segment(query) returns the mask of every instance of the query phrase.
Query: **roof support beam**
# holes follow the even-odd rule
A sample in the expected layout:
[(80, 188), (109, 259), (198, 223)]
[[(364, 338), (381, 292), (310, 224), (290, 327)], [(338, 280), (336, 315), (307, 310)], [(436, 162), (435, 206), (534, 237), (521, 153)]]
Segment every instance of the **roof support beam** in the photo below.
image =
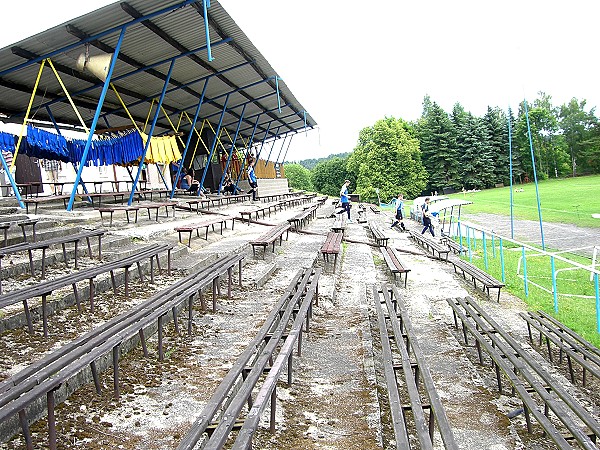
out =
[(32, 64), (37, 63), (44, 59), (52, 57), (59, 54), (65, 53), (80, 46), (80, 45), (103, 37), (121, 32), (130, 26), (153, 18), (183, 7), (195, 2), (195, 0), (186, 0), (182, 2), (159, 10), (147, 15), (141, 15), (133, 20), (121, 25), (112, 28), (92, 36), (88, 39), (61, 48), (47, 53), (36, 58), (36, 60), (29, 61), (2, 71), (0, 71), (0, 77), (13, 72), (19, 70)]
[[(243, 48), (234, 41), (231, 41), (229, 44), (238, 54), (246, 60), (249, 61), (253, 60), (243, 49)], [(213, 20), (209, 15), (208, 20), (211, 28), (215, 30), (220, 37), (226, 36), (226, 34), (214, 19)], [(255, 71), (263, 78), (267, 78), (268, 76), (257, 64), (253, 63), (252, 66)], [(193, 3), (191, 6), (196, 10), (198, 14), (204, 17), (204, 12), (201, 7), (197, 3)], [(281, 99), (286, 103), (292, 103), (286, 96), (282, 94)], [(275, 83), (271, 82), (270, 85), (275, 91), (276, 89)], [(298, 115), (302, 115), (302, 111), (297, 111), (294, 107), (293, 109)], [(270, 115), (271, 119), (276, 119), (275, 115)]]
[[(197, 79), (191, 81), (184, 84), (180, 82), (180, 85), (173, 88), (167, 90), (167, 94), (183, 89), (185, 89), (189, 86), (209, 79), (215, 76), (215, 73), (210, 75), (201, 77)], [(145, 97), (136, 102), (130, 103), (128, 107), (136, 106), (145, 102), (151, 101), (152, 99), (156, 98), (156, 94), (151, 96)], [(225, 73), (240, 68), (249, 64), (248, 62), (233, 66), (218, 73)], [(170, 112), (173, 114), (177, 114), (192, 108), (192, 105), (190, 108), (182, 109), (170, 108)], [(108, 111), (103, 115), (109, 115), (119, 111), (123, 111), (123, 107)], [(196, 98), (200, 95), (194, 91), (193, 91)], [(207, 102), (210, 102), (215, 99), (208, 99)]]
[(204, 186), (204, 182), (207, 174), (208, 169), (211, 163), (215, 148), (216, 148), (216, 144), (219, 139), (221, 129), (224, 116), (227, 108), (227, 104), (229, 100), (229, 95), (227, 95), (221, 112), (221, 116), (218, 124), (208, 157), (206, 165), (204, 169), (197, 195), (200, 196)]
[[(81, 175), (86, 162), (88, 153), (90, 148), (93, 135), (95, 131), (105, 97), (109, 87), (117, 58), (112, 57), (110, 64), (106, 80), (105, 80), (103, 89), (100, 96), (92, 124), (91, 124), (88, 137), (78, 169), (73, 187), (67, 208), (67, 212), (72, 210), (74, 201), (78, 186), (81, 181)], [(118, 55), (127, 27), (122, 27), (120, 35), (115, 50), (115, 54)]]
[[(135, 70), (119, 76), (113, 79), (113, 84), (118, 81), (139, 73), (147, 71), (149, 68), (153, 68), (168, 63), (173, 60), (188, 56), (192, 53), (199, 52), (205, 50), (207, 46), (202, 46), (202, 47), (189, 51), (188, 54), (182, 54), (169, 58)], [(83, 95), (95, 89), (101, 88), (104, 85), (100, 82), (88, 87), (72, 93), (72, 97)], [(43, 107), (66, 100), (66, 96), (62, 96), (39, 106)], [(220, 41), (212, 45), (217, 45), (227, 42), (225, 41)], [(193, 91), (196, 98), (199, 94)], [(135, 94), (134, 97), (139, 97), (140, 94)], [(117, 107), (115, 110), (119, 110)], [(169, 126), (163, 126), (167, 128)]]
[[(173, 38), (167, 33), (149, 19), (145, 20), (142, 20), (141, 23), (154, 33), (161, 37), (166, 42), (182, 53), (185, 53), (189, 51), (186, 47)], [(190, 54), (189, 58), (197, 64), (204, 68), (206, 70), (214, 74), (217, 72), (212, 66), (201, 59), (201, 58), (194, 54)], [(136, 19), (143, 15), (126, 2), (123, 2), (120, 4), (124, 11)], [(226, 77), (222, 75), (216, 75), (220, 80), (234, 89), (239, 88)], [(242, 92), (241, 94), (245, 96), (250, 100), (253, 98)], [(264, 110), (265, 109), (261, 104), (256, 104)], [(236, 118), (240, 117), (232, 113)], [(223, 107), (219, 105), (219, 109)]]
[(196, 110), (193, 118), (188, 136), (181, 160), (179, 164), (178, 170), (176, 175), (175, 180), (172, 180), (172, 188), (170, 198), (173, 198), (177, 184), (180, 178), (183, 165), (183, 163), (187, 154), (193, 133), (194, 133), (197, 120), (201, 109), (208, 84), (211, 79), (207, 79), (205, 82), (200, 99), (196, 107)]
[(166, 91), (173, 69), (176, 60), (172, 58), (168, 71), (167, 75), (160, 98), (157, 104), (156, 109), (154, 116), (147, 138), (142, 155), (140, 163), (138, 166), (138, 170), (134, 181), (128, 202), (128, 205), (131, 206), (135, 195), (135, 191), (142, 172), (145, 159), (157, 121), (161, 107), (165, 97)]
[(240, 117), (230, 149), (228, 153), (226, 164), (224, 170), (220, 179), (219, 186), (217, 192), (219, 195), (221, 192), (224, 178), (228, 170), (237, 139), (239, 135), (239, 131), (245, 111), (247, 105), (244, 105)]

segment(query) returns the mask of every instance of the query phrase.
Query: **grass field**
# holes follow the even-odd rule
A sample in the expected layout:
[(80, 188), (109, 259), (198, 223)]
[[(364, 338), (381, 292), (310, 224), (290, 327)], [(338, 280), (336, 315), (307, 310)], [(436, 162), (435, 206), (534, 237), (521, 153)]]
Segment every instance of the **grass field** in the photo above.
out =
[[(555, 260), (556, 280), (558, 296), (558, 315), (554, 311), (554, 298), (552, 292), (552, 274), (549, 256), (539, 256), (538, 252), (530, 250), (526, 251), (526, 258), (528, 289), (528, 296), (525, 291), (522, 260), (520, 271), (518, 266), (522, 256), (522, 248), (511, 244), (503, 246), (506, 290), (524, 300), (531, 311), (540, 310), (547, 312), (600, 348), (600, 335), (597, 331), (595, 303), (595, 285), (589, 278), (589, 271), (580, 269), (560, 260)], [(486, 253), (483, 252), (483, 241), (479, 239), (475, 247), (472, 243), (472, 263), (485, 270), (500, 281), (502, 277), (499, 243), (497, 238), (493, 245), (491, 239), (486, 239)], [(585, 265), (590, 265), (589, 259), (574, 257), (570, 259)]]
[[(573, 178), (544, 180), (539, 183), (540, 200), (542, 211), (542, 219), (546, 222), (571, 223), (587, 227), (600, 227), (600, 219), (592, 218), (592, 214), (600, 214), (600, 175)], [(466, 205), (462, 207), (462, 212), (466, 214), (473, 213), (492, 213), (510, 216), (510, 187), (504, 187), (485, 190), (472, 193), (459, 193), (450, 195), (451, 198), (459, 198), (472, 201), (473, 205)], [(538, 220), (538, 214), (535, 185), (533, 183), (513, 185), (513, 213), (516, 219)], [(522, 188), (523, 192), (514, 192)]]

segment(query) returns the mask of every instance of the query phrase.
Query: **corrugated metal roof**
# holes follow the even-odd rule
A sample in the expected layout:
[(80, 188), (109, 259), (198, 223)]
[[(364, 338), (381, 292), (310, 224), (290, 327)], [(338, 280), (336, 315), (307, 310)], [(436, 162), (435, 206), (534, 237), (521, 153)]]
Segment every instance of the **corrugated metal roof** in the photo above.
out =
[[(279, 80), (281, 112), (279, 112), (275, 86), (276, 72), (217, 1), (212, 0), (208, 13), (213, 61), (208, 62), (206, 49), (186, 56), (180, 55), (206, 45), (202, 2), (129, 0), (112, 4), (16, 43), (0, 50), (0, 113), (6, 115), (0, 120), (22, 122), (40, 68), (40, 58), (50, 57), (69, 93), (74, 99), (85, 122), (91, 125), (103, 84), (90, 73), (78, 71), (76, 63), (79, 55), (86, 51), (85, 38), (96, 37), (86, 46), (90, 56), (110, 54), (117, 44), (121, 27), (127, 27), (112, 79), (113, 83), (134, 117), (141, 125), (146, 120), (152, 99), (159, 98), (172, 57), (177, 58), (163, 106), (175, 123), (182, 109), (192, 115), (199, 100), (205, 80), (209, 79), (205, 99), (200, 116), (217, 123), (228, 93), (227, 111), (223, 122), (230, 132), (234, 132), (244, 104), (247, 104), (241, 128), (243, 137), (249, 136), (260, 113), (257, 135), (262, 139), (270, 121), (274, 121), (268, 136), (274, 136), (278, 127), (279, 135), (304, 130), (304, 108), (294, 96), (283, 80)], [(78, 127), (79, 121), (50, 68), (46, 65), (40, 80), (30, 116), (38, 120), (51, 121), (49, 110), (58, 123)], [(111, 127), (119, 127), (131, 124), (114, 93), (110, 90), (101, 109)], [(161, 115), (157, 127), (157, 133), (170, 131), (169, 121)], [(306, 112), (306, 125), (312, 129), (317, 122)], [(154, 16), (138, 23), (133, 23), (139, 16)], [(182, 129), (189, 129), (189, 124), (182, 120)]]

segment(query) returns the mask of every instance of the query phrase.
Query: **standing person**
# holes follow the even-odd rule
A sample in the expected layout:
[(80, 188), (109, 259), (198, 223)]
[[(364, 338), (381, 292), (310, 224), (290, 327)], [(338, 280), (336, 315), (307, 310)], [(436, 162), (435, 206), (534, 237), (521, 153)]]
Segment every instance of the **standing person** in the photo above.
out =
[(430, 197), (426, 197), (424, 202), (421, 206), (422, 211), (423, 223), (424, 227), (421, 234), (424, 234), (428, 229), (434, 238), (435, 236), (433, 226), (431, 220), (431, 214), (429, 210)]
[(45, 171), (47, 175), (48, 180), (51, 184), (51, 191), (56, 194), (56, 183), (58, 183), (58, 173), (61, 168), (61, 163), (57, 160), (44, 159), (40, 162)]
[(340, 193), (340, 201), (342, 209), (338, 214), (342, 214), (347, 211), (348, 221), (350, 223), (352, 223), (350, 212), (350, 201), (348, 192), (348, 188), (350, 184), (350, 180), (345, 180), (345, 181), (341, 188)]
[(252, 197), (253, 202), (257, 200), (257, 189), (258, 187), (257, 178), (254, 171), (254, 160), (251, 156), (248, 160), (248, 167), (247, 169), (248, 181), (251, 187), (248, 193), (252, 193), (253, 199)]
[(402, 231), (406, 231), (405, 224), (404, 226), (403, 219), (403, 194), (401, 193), (400, 192), (395, 200), (394, 199), (396, 212), (395, 220), (391, 226), (390, 228), (392, 228), (398, 224), (399, 222), (401, 227)]

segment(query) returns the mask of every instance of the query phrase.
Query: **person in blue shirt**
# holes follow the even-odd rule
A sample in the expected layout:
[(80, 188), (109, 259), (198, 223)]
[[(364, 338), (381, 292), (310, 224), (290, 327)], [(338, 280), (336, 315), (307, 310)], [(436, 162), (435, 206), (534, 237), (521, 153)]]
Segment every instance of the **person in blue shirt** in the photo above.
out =
[(253, 202), (257, 200), (257, 189), (258, 187), (257, 178), (254, 171), (254, 160), (255, 159), (251, 158), (248, 161), (248, 170), (247, 168), (248, 181), (251, 187), (251, 188), (248, 192), (248, 193), (252, 193), (253, 199), (252, 197)]
[(406, 228), (403, 222), (403, 194), (399, 193), (396, 199), (394, 200), (396, 213), (395, 220), (392, 224), (390, 228), (392, 228), (397, 225), (400, 224), (401, 228), (402, 231), (406, 231)]
[(347, 211), (348, 221), (350, 223), (352, 223), (350, 212), (350, 200), (348, 192), (348, 188), (350, 184), (350, 180), (345, 180), (345, 181), (341, 188), (340, 193), (340, 202), (342, 209), (338, 214), (342, 214)]

